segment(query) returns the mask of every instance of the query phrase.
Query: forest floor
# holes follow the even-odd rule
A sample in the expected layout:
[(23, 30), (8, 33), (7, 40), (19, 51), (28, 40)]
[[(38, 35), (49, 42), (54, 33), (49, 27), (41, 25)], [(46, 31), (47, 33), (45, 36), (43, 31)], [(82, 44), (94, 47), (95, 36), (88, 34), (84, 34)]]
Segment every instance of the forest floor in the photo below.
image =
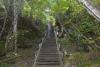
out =
[(21, 55), (15, 59), (10, 60), (2, 63), (1, 62), (0, 67), (32, 67), (32, 66), (34, 62), (34, 52), (33, 48), (29, 47), (31, 48), (19, 49), (18, 55)]
[(70, 53), (72, 54), (68, 57), (66, 56), (64, 60), (65, 60), (65, 67), (67, 66), (68, 67), (100, 67), (100, 52), (91, 52), (87, 53), (83, 52), (73, 52), (75, 53)]
[(34, 60), (34, 53), (32, 48), (26, 48), (28, 49), (20, 50), (22, 52), (18, 53), (23, 57), (21, 57), (17, 59), (16, 60), (15, 65), (14, 63), (14, 67), (32, 67)]

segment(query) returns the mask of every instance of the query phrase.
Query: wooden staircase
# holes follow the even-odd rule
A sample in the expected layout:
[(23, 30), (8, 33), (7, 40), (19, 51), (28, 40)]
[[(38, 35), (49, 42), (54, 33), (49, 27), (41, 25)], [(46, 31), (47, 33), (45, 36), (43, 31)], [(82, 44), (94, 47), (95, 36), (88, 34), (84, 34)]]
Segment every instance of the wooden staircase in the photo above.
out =
[(34, 67), (62, 67), (60, 57), (59, 51), (57, 46), (55, 37), (47, 38), (49, 37), (47, 37), (44, 42), (42, 46), (41, 47), (40, 51), (35, 64)]

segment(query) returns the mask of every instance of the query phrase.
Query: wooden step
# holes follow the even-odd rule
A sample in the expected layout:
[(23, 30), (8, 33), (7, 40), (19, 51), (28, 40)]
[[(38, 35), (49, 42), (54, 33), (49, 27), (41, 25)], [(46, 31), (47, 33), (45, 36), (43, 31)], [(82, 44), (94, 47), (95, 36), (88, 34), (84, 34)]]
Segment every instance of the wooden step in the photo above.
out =
[(37, 65), (60, 65), (60, 63), (58, 62), (37, 62)]
[(36, 66), (37, 67), (61, 67), (59, 57), (58, 49), (57, 48), (56, 39), (54, 38), (47, 38), (43, 44), (40, 50), (40, 53), (37, 59)]
[(42, 49), (41, 50), (45, 51), (43, 50), (52, 51), (50, 50), (54, 51), (56, 51), (58, 50), (53, 48), (49, 49), (50, 48), (43, 49), (42, 47)]
[(37, 62), (59, 62), (59, 60), (57, 59), (49, 60), (51, 59), (46, 60), (48, 59), (44, 60), (38, 59)]
[(39, 55), (39, 57), (59, 57), (59, 55), (50, 55), (46, 54), (48, 55), (41, 55), (43, 54)]
[(41, 46), (48, 46), (49, 47), (50, 46), (57, 47), (57, 45), (53, 44), (46, 44)]
[(47, 49), (50, 48), (48, 49), (55, 48), (57, 49), (57, 46), (50, 46), (46, 45), (48, 46), (42, 46), (43, 49)]
[(58, 53), (41, 53), (38, 55), (58, 55)]
[(49, 52), (53, 53), (56, 53), (58, 51), (56, 50), (41, 50), (40, 52), (46, 53), (45, 52), (51, 53)]
[(40, 53), (39, 56), (43, 56), (41, 55), (45, 56), (43, 55), (51, 56), (55, 56), (55, 55), (59, 56), (59, 54), (57, 53)]
[(59, 57), (39, 57), (38, 60), (45, 61), (58, 61), (59, 59)]
[(56, 43), (55, 39), (54, 41), (46, 41), (45, 44), (52, 43), (52, 44), (56, 44)]
[(63, 67), (60, 65), (36, 65), (36, 67)]

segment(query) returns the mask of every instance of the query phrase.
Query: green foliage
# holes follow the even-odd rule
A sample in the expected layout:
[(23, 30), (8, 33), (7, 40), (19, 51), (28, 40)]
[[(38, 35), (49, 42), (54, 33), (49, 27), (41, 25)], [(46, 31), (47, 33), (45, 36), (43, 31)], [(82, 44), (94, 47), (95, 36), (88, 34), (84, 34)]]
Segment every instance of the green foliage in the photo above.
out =
[(94, 5), (98, 7), (100, 6), (100, 0), (91, 0)]
[[(25, 2), (23, 8), (23, 16), (30, 16), (30, 12), (32, 12), (33, 18), (36, 18), (37, 16), (43, 20), (43, 21), (46, 20), (47, 18), (45, 17), (54, 16), (58, 13), (62, 13), (66, 12), (67, 9), (68, 11), (69, 6), (67, 5), (71, 4), (68, 2), (71, 0), (66, 1), (68, 0), (42, 0), (44, 1), (40, 0), (38, 0), (34, 1), (36, 0), (32, 1), (34, 0), (29, 1), (25, 0)], [(45, 11), (48, 10), (48, 12)], [(47, 21), (45, 21), (45, 22), (46, 22)]]
[(0, 67), (11, 67), (11, 65), (6, 63), (2, 63), (1, 62)]
[(4, 41), (0, 41), (0, 54), (1, 56), (5, 54), (5, 42)]
[[(72, 47), (76, 45), (70, 46), (70, 45), (75, 44), (77, 41), (77, 39), (80, 34), (85, 34), (83, 33), (87, 34), (89, 32), (93, 32), (97, 34), (100, 34), (100, 24), (96, 23), (99, 21), (96, 21), (93, 17), (89, 15), (87, 11), (85, 9), (83, 5), (78, 3), (77, 0), (24, 0), (24, 2), (22, 12), (23, 17), (31, 17), (33, 18), (29, 18), (33, 21), (38, 18), (41, 19), (42, 23), (41, 25), (41, 30), (39, 31), (43, 31), (42, 29), (44, 29), (44, 24), (45, 26), (48, 21), (55, 22), (55, 16), (58, 15), (59, 15), (61, 20), (64, 20), (60, 22), (65, 24), (63, 25), (72, 29), (73, 30), (69, 33), (69, 37), (68, 35), (64, 38), (59, 40), (62, 45), (63, 43), (63, 46), (69, 49), (72, 49)], [(22, 44), (22, 46), (25, 46), (25, 44), (29, 44), (30, 40), (31, 42), (32, 45), (33, 43), (33, 39), (35, 42), (35, 38), (40, 38), (41, 32), (38, 32), (33, 30), (31, 31), (28, 29), (26, 27), (27, 24), (25, 24), (25, 22), (22, 24), (25, 29), (20, 29), (19, 27), (18, 34), (18, 44)], [(84, 61), (85, 62), (87, 61), (86, 57), (83, 57), (83, 54), (77, 54), (75, 57), (74, 55), (75, 59), (73, 60), (80, 62)], [(0, 41), (0, 52), (1, 54), (5, 52), (2, 51), (5, 51), (5, 46), (4, 44), (5, 42)], [(79, 42), (82, 42), (79, 44), (83, 45), (87, 43), (88, 42), (84, 39), (81, 37), (79, 38), (82, 38)], [(88, 63), (83, 63), (85, 64), (80, 64), (79, 67), (88, 67), (91, 65)], [(92, 4), (98, 5), (100, 4), (100, 0), (90, 0), (94, 3)], [(4, 7), (3, 0), (0, 0), (0, 8), (5, 8)], [(1, 67), (9, 67), (9, 65), (7, 64), (2, 64), (6, 66), (0, 66)], [(76, 26), (76, 28), (74, 27), (73, 28), (72, 24)], [(79, 31), (76, 30), (76, 29), (77, 28)], [(25, 42), (29, 41), (28, 42), (28, 43)], [(0, 10), (1, 11), (3, 9)], [(26, 22), (28, 23), (30, 22)], [(69, 46), (70, 48), (68, 48)]]
[(0, 8), (4, 8), (4, 4), (3, 0), (0, 0)]
[(85, 33), (93, 31), (92, 26), (93, 28), (93, 22), (81, 22), (80, 26), (81, 28), (81, 32)]
[(30, 14), (31, 9), (28, 2), (25, 1), (23, 9), (23, 15), (25, 16), (29, 16)]
[[(100, 32), (98, 30), (99, 29), (99, 24), (98, 24), (98, 21), (95, 20), (92, 16), (89, 15), (89, 13), (86, 10), (83, 5), (78, 3), (76, 0), (71, 0), (70, 4), (69, 5), (70, 8), (66, 11), (66, 13), (65, 13), (65, 18), (67, 16), (67, 18), (65, 19), (65, 24), (66, 24), (65, 26), (67, 27), (68, 25), (70, 27), (72, 26), (72, 24), (76, 26), (76, 27), (79, 31), (76, 31), (76, 32), (79, 32), (80, 31), (81, 34), (83, 34), (83, 33), (94, 32), (94, 33)], [(70, 33), (74, 36), (75, 35), (75, 36), (80, 33), (77, 33), (75, 34), (75, 32)], [(76, 30), (73, 26), (74, 30)], [(71, 23), (73, 23), (71, 24)], [(75, 38), (75, 37), (74, 37)]]

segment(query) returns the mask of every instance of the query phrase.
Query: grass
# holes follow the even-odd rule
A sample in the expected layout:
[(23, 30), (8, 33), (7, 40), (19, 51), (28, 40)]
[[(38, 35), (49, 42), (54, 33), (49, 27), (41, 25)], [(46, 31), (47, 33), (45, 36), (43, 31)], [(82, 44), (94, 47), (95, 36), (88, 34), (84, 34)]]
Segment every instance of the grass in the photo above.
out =
[[(91, 51), (88, 53), (84, 51), (79, 51), (75, 50), (77, 49), (77, 44), (76, 44), (72, 42), (66, 38), (65, 39), (61, 39), (58, 41), (61, 45), (61, 47), (62, 45), (64, 49), (65, 48), (67, 52), (71, 54), (68, 58), (68, 56), (65, 56), (64, 62), (66, 63), (70, 63), (70, 65), (74, 65), (73, 64), (77, 65), (77, 67), (100, 67), (100, 55), (99, 50), (93, 51)], [(73, 45), (72, 46), (72, 44), (73, 44)]]
[(100, 67), (100, 57), (98, 56), (99, 57), (94, 57), (94, 59), (91, 59), (92, 56), (89, 55), (89, 53), (85, 53), (84, 51), (84, 53), (80, 52), (75, 52), (77, 53), (72, 53), (72, 55), (68, 58), (65, 60), (67, 61), (71, 64), (74, 64), (78, 66), (76, 67)]
[(1, 62), (0, 67), (13, 67), (9, 64), (5, 63), (2, 63)]
[(0, 41), (0, 49), (6, 48), (5, 47), (5, 45), (4, 41)]
[(5, 51), (5, 42), (4, 41), (0, 41), (0, 55), (3, 55)]

